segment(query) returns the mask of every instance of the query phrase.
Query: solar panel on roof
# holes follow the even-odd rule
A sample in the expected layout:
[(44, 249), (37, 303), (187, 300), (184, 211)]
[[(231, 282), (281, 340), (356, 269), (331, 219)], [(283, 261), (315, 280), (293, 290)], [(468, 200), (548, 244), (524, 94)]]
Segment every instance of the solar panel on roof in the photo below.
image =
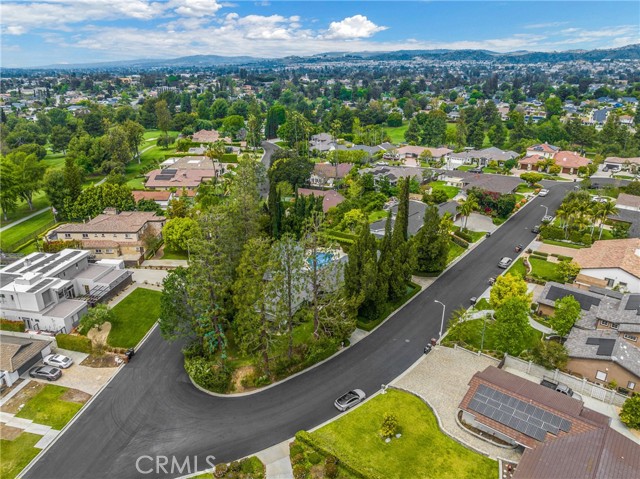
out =
[(56, 280), (53, 278), (47, 278), (37, 283), (25, 292), (30, 293), (35, 292), (54, 281)]
[(612, 353), (615, 346), (615, 339), (603, 338), (587, 338), (586, 344), (591, 345), (597, 345), (598, 347), (597, 352), (596, 350), (596, 355), (603, 356), (611, 356)]
[(170, 168), (163, 170), (164, 173), (169, 174), (175, 175), (177, 173), (177, 169), (173, 169)]
[(559, 427), (562, 431), (569, 432), (571, 428), (571, 422), (565, 419), (561, 418), (561, 421)]
[(636, 294), (630, 294), (628, 298), (627, 302), (625, 306), (625, 310), (638, 310), (640, 307), (640, 295)]
[(573, 292), (568, 292), (566, 289), (555, 286), (551, 286), (547, 294), (546, 299), (554, 301), (562, 298), (568, 296), (572, 296), (580, 303), (581, 309), (587, 311), (593, 306), (597, 306), (601, 303), (601, 298), (598, 298), (572, 291)]

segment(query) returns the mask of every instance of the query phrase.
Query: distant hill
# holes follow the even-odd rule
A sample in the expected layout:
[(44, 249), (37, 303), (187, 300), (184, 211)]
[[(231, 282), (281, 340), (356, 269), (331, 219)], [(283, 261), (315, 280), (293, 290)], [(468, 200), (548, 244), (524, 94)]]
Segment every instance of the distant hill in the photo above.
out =
[(600, 61), (605, 59), (618, 60), (640, 60), (640, 43), (612, 49), (590, 50), (575, 50), (556, 52), (538, 52), (520, 51), (501, 53), (484, 50), (403, 50), (388, 52), (330, 52), (303, 57), (299, 56), (292, 56), (284, 58), (258, 58), (247, 56), (196, 55), (169, 59), (144, 59), (95, 63), (50, 65), (31, 68), (36, 69), (58, 70), (123, 68), (130, 69), (209, 67), (229, 65), (250, 65), (258, 63), (279, 64), (302, 63), (306, 62), (311, 63), (346, 60), (409, 61), (415, 58), (438, 59), (445, 61), (492, 61), (518, 63), (537, 63), (573, 61)]

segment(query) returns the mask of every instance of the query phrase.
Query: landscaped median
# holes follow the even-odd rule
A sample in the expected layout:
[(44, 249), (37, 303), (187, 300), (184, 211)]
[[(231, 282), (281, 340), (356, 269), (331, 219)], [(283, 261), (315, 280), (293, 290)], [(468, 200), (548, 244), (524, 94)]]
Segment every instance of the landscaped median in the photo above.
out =
[[(386, 393), (376, 396), (349, 413), (311, 433), (303, 431), (296, 434), (296, 440), (291, 446), (291, 459), (295, 477), (328, 477), (380, 479), (430, 478), (449, 479), (469, 477), (475, 479), (494, 478), (497, 471), (497, 462), (466, 448), (443, 433), (431, 409), (419, 398), (409, 393), (397, 390), (390, 390)], [(391, 414), (397, 421), (397, 426), (392, 434), (381, 425)], [(390, 435), (390, 440), (386, 441), (382, 434)]]

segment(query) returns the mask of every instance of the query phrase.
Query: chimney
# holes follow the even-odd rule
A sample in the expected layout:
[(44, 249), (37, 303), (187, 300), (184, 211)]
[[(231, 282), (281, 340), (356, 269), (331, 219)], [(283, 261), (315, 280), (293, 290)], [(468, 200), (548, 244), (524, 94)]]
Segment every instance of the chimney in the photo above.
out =
[(118, 214), (118, 210), (116, 208), (112, 207), (109, 207), (104, 209), (103, 214), (110, 215), (116, 215)]

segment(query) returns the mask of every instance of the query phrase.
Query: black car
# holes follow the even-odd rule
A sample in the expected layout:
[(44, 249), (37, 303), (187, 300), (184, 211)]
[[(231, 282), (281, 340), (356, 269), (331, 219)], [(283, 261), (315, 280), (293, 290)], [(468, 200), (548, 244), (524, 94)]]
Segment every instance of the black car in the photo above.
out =
[(540, 233), (540, 225), (534, 225), (536, 226), (532, 227), (531, 231), (536, 234)]
[(30, 377), (34, 378), (45, 379), (49, 381), (54, 381), (60, 378), (62, 374), (62, 372), (59, 368), (51, 366), (41, 366), (32, 368), (29, 372)]

